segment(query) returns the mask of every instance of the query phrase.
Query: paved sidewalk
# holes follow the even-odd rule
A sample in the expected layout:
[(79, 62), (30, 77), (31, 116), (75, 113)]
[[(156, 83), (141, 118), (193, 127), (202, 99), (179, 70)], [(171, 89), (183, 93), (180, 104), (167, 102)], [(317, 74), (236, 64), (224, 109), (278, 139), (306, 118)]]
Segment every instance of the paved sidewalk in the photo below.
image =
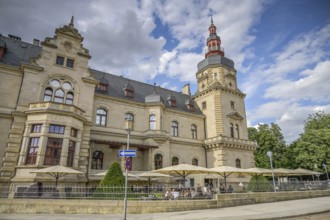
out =
[[(260, 219), (274, 219), (278, 218), (285, 219), (293, 219), (288, 217), (306, 215), (313, 213), (321, 213), (326, 212), (326, 214), (322, 214), (330, 217), (330, 197), (322, 197), (318, 198), (295, 200), (280, 202), (258, 204), (224, 208), (201, 210), (162, 213), (142, 214), (127, 214), (127, 220), (195, 220), (199, 219), (206, 220), (237, 220)], [(0, 220), (76, 220), (116, 220), (123, 219), (123, 215), (98, 215), (74, 214), (70, 215), (66, 214), (22, 214), (0, 214)], [(328, 217), (323, 219), (329, 219)]]

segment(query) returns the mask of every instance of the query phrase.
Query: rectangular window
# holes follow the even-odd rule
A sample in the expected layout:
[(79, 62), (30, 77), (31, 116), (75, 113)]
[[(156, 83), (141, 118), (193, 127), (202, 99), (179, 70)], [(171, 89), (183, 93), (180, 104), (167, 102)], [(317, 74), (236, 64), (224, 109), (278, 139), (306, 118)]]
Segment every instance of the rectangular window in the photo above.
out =
[(234, 127), (233, 123), (230, 123), (230, 134), (233, 139), (234, 137)]
[(233, 110), (235, 110), (235, 102), (233, 101), (230, 102), (231, 108)]
[(64, 59), (66, 58), (59, 56), (57, 56), (56, 60), (56, 64), (59, 65), (63, 66), (64, 64)]
[(39, 147), (39, 139), (41, 138), (37, 137), (33, 137), (35, 138), (30, 138), (30, 143), (28, 149), (26, 161), (26, 165), (35, 165), (36, 163), (37, 156), (37, 152)]
[(44, 163), (44, 165), (59, 165), (60, 161), (62, 146), (62, 139), (58, 138), (48, 138)]
[(237, 138), (239, 138), (239, 126), (240, 125), (236, 124), (236, 128)]
[(50, 125), (49, 129), (49, 133), (62, 134), (64, 134), (65, 126), (57, 125)]
[(74, 60), (72, 59), (67, 58), (66, 65), (66, 67), (71, 68), (75, 67), (74, 66)]
[(74, 158), (75, 148), (75, 142), (70, 140), (69, 145), (68, 151), (67, 166), (69, 167), (73, 167)]
[(206, 102), (204, 102), (206, 101), (202, 102), (202, 109), (206, 109)]
[(77, 129), (72, 128), (71, 131), (70, 136), (73, 137), (77, 137)]
[(32, 124), (31, 133), (40, 133), (41, 131), (41, 126), (43, 125), (39, 124), (34, 124), (33, 126)]

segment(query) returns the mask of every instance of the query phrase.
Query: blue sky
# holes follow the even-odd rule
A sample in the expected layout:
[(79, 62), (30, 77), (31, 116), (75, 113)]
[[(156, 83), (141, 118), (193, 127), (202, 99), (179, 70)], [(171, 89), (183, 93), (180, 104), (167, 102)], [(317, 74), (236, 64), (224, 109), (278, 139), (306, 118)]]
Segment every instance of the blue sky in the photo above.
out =
[(31, 0), (27, 1), (11, 0), (0, 0), (0, 30), (3, 35), (12, 34), (20, 36), (24, 41), (31, 42), (35, 38), (43, 40), (54, 35), (55, 29), (69, 23), (71, 16), (75, 16), (75, 26), (84, 37), (84, 46), (89, 49), (92, 56), (89, 67), (141, 81), (180, 91), (183, 85), (191, 83), (192, 93), (196, 93), (196, 79), (197, 63), (203, 59), (211, 12), (227, 57), (233, 60), (238, 73), (238, 86), (247, 96), (245, 101), (249, 126), (255, 126), (260, 123), (278, 123), (288, 143), (298, 138), (303, 129), (303, 124), (308, 115), (320, 110), (330, 112), (330, 24), (330, 0), (324, 0), (215, 0), (182, 0), (178, 1), (124, 0), (120, 1), (112, 0), (77, 1), (73, 0)]

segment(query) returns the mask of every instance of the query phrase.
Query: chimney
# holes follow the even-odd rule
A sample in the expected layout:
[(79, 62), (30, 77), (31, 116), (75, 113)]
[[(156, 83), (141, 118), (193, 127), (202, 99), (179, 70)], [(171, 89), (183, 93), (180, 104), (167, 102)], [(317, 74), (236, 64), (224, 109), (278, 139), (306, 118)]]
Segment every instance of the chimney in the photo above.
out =
[(39, 46), (40, 41), (38, 39), (34, 39), (33, 41), (33, 45), (38, 46)]
[(187, 95), (191, 95), (190, 90), (190, 84), (186, 84), (186, 85), (182, 87), (182, 93)]

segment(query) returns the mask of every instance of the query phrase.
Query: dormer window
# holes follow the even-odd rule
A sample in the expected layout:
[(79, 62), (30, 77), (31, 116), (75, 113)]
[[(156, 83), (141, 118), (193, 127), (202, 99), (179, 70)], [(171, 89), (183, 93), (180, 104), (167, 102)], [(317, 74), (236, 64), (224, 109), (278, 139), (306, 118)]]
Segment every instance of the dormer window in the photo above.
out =
[(124, 95), (127, 97), (133, 98), (134, 96), (134, 88), (130, 83), (130, 81), (127, 81), (129, 82), (125, 85), (124, 90)]
[(167, 99), (168, 103), (171, 107), (176, 107), (176, 102), (177, 104), (176, 97), (172, 95), (172, 92), (168, 97)]
[(96, 86), (98, 87), (96, 88), (98, 92), (101, 92), (106, 93), (108, 90), (108, 84), (100, 83)]
[(185, 102), (186, 105), (188, 110), (191, 111), (195, 111), (195, 108), (194, 103), (191, 98), (188, 98)]

